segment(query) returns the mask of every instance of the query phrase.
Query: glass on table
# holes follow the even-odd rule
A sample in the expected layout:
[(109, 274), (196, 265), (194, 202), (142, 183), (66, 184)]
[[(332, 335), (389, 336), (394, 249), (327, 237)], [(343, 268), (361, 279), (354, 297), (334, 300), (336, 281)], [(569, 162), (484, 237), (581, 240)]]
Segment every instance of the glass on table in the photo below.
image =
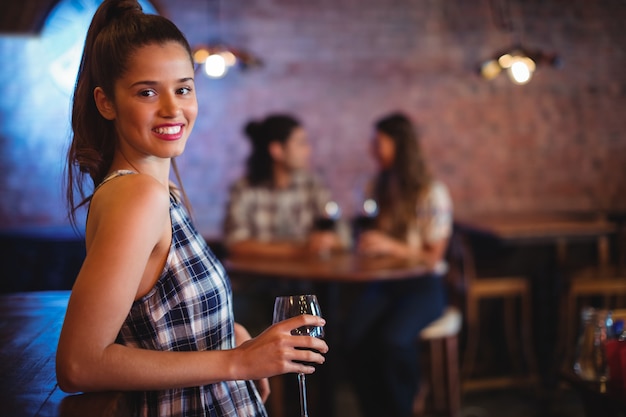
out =
[(317, 231), (333, 231), (339, 218), (341, 217), (341, 210), (338, 204), (334, 201), (328, 201), (324, 206), (323, 213), (314, 220), (313, 228)]
[(353, 235), (353, 239), (356, 244), (360, 235), (360, 234), (366, 231), (374, 229), (376, 225), (376, 219), (378, 215), (378, 205), (375, 199), (369, 198), (363, 201), (359, 212), (353, 219), (352, 223)]

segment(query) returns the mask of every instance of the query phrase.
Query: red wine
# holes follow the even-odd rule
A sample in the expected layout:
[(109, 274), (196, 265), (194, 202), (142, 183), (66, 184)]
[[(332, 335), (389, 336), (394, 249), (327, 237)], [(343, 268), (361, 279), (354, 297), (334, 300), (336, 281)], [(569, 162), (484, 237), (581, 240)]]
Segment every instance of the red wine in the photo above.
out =
[[(319, 363), (295, 360), (292, 362), (299, 363), (309, 366), (316, 366), (320, 365)], [(322, 353), (318, 351), (318, 350), (310, 348), (305, 348), (297, 347), (294, 349), (301, 350), (308, 350), (317, 353)]]

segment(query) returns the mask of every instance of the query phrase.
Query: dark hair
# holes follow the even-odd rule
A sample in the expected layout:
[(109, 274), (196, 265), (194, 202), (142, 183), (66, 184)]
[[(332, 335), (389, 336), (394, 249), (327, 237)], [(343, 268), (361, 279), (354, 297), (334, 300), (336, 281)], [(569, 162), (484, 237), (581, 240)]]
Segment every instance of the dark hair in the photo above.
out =
[(295, 117), (284, 114), (275, 114), (266, 117), (263, 121), (251, 121), (246, 124), (244, 131), (251, 143), (252, 149), (247, 161), (247, 167), (246, 178), (251, 185), (268, 185), (273, 183), (273, 173), (272, 166), (274, 162), (269, 151), (269, 145), (273, 142), (286, 143), (295, 128), (302, 125)]
[[(96, 11), (87, 33), (73, 98), (71, 123), (73, 132), (72, 142), (68, 151), (66, 171), (66, 197), (70, 213), (70, 219), (75, 226), (76, 210), (90, 200), (85, 191), (85, 182), (87, 174), (91, 178), (94, 188), (102, 182), (111, 167), (117, 140), (114, 122), (103, 118), (97, 109), (93, 94), (95, 87), (102, 88), (107, 97), (114, 98), (114, 83), (128, 71), (128, 63), (133, 53), (142, 47), (151, 44), (164, 44), (168, 42), (176, 42), (185, 48), (189, 54), (190, 62), (193, 67), (191, 48), (183, 33), (170, 21), (162, 16), (143, 13), (142, 8), (136, 0), (105, 0)], [(80, 196), (80, 204), (75, 203), (75, 192)], [(179, 182), (178, 170), (173, 162), (174, 171)]]
[(378, 201), (381, 215), (385, 213), (394, 223), (392, 233), (400, 237), (404, 234), (409, 223), (415, 216), (417, 203), (430, 183), (431, 177), (423, 156), (419, 143), (417, 131), (410, 119), (402, 113), (396, 112), (379, 119), (375, 124), (375, 129), (391, 138), (395, 146), (395, 157), (391, 167), (380, 173), (376, 179), (374, 191), (375, 197)]

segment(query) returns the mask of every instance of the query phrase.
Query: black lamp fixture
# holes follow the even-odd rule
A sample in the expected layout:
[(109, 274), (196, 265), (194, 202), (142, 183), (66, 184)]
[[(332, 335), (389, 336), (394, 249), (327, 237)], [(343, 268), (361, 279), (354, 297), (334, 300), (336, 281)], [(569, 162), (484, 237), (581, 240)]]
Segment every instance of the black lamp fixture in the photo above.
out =
[[(263, 64), (260, 58), (242, 49), (233, 47), (221, 41), (217, 40), (206, 44), (202, 44), (198, 45), (193, 48), (193, 57), (197, 69), (201, 68), (208, 77), (216, 79), (224, 77), (231, 68), (237, 67), (243, 69), (258, 67)], [(217, 3), (217, 20), (218, 31), (221, 35), (222, 18), (221, 11), (221, 0), (214, 1), (207, 0), (210, 11), (212, 2)]]
[(198, 69), (202, 68), (208, 77), (217, 79), (224, 77), (230, 68), (237, 67), (245, 70), (247, 69), (261, 66), (263, 63), (259, 58), (241, 49), (237, 49), (220, 42), (216, 42), (205, 45), (198, 45), (193, 50), (193, 57)]
[(496, 78), (501, 72), (505, 71), (514, 84), (522, 85), (528, 83), (532, 78), (535, 71), (539, 65), (548, 65), (554, 67), (560, 67), (560, 59), (555, 53), (548, 53), (538, 50), (530, 50), (519, 45), (515, 45), (510, 48), (500, 51), (493, 55), (490, 59), (486, 60), (480, 65), (479, 72), (485, 79), (490, 80)]
[[(510, 47), (497, 52), (491, 57), (479, 64), (478, 73), (488, 80), (496, 78), (502, 72), (506, 72), (513, 83), (520, 85), (528, 83), (532, 78), (538, 66), (548, 65), (554, 67), (561, 67), (561, 62), (556, 53), (547, 53), (540, 50), (528, 49), (518, 40)], [(508, 0), (490, 0), (489, 3), (496, 26), (503, 30), (508, 31), (514, 37), (516, 32)], [(521, 13), (519, 13), (518, 26), (518, 31), (521, 32), (523, 27), (521, 23)], [(521, 40), (521, 33), (517, 38)]]

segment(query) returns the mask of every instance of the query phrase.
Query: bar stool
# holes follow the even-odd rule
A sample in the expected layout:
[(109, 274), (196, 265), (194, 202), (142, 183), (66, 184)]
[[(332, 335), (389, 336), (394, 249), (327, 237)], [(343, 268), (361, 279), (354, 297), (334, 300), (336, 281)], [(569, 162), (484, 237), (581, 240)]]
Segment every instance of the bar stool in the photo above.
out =
[(588, 305), (595, 299), (596, 307), (605, 309), (626, 308), (626, 271), (618, 265), (610, 266), (604, 265), (598, 267), (586, 268), (576, 273), (569, 282), (569, 287), (564, 300), (564, 312), (563, 323), (565, 323), (566, 334), (562, 339), (565, 346), (561, 348), (564, 353), (565, 366), (570, 366), (573, 359), (573, 349), (576, 344), (576, 331), (580, 326), (580, 311), (583, 306)]
[[(448, 306), (442, 315), (421, 331), (419, 335), (419, 341), (428, 343), (430, 356), (429, 367), (429, 380), (432, 391), (432, 400), (434, 411), (445, 414), (450, 417), (456, 417), (460, 416), (461, 404), (460, 383), (458, 357), (458, 337), (462, 324), (462, 315), (459, 309), (453, 306)], [(414, 416), (421, 415), (420, 405), (416, 403)]]
[[(466, 343), (462, 367), (463, 389), (467, 390), (505, 387), (522, 383), (535, 383), (538, 379), (538, 375), (532, 335), (532, 307), (530, 283), (526, 277), (520, 276), (508, 276), (483, 278), (477, 277), (473, 252), (470, 244), (465, 236), (458, 236), (461, 247), (461, 266), (465, 289), (465, 313), (467, 325), (467, 332)], [(482, 379), (472, 379), (477, 354), (480, 340), (480, 308), (481, 302), (489, 299), (502, 299), (504, 306), (504, 316), (505, 334), (510, 358), (520, 363), (521, 356), (517, 347), (521, 345), (525, 362), (528, 370), (526, 378), (513, 377)], [(516, 322), (516, 303), (519, 299), (520, 306), (520, 324), (521, 332), (517, 332), (518, 326)]]

